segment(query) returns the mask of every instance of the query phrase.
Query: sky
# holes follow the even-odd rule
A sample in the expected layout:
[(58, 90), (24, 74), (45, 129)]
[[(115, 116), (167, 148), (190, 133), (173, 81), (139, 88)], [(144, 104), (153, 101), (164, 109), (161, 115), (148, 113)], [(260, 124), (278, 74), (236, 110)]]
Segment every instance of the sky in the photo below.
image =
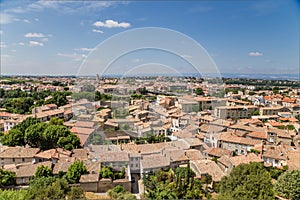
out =
[[(93, 60), (98, 59), (95, 66), (101, 65), (106, 58), (122, 49), (124, 45), (129, 46), (134, 43), (142, 45), (144, 41), (162, 43), (167, 43), (171, 47), (166, 50), (180, 48), (180, 55), (173, 52), (163, 51), (158, 48), (154, 49), (144, 49), (140, 51), (131, 51), (125, 55), (121, 55), (110, 65), (116, 70), (111, 73), (116, 73), (122, 69), (126, 74), (131, 70), (127, 67), (146, 66), (149, 72), (161, 70), (157, 66), (174, 71), (185, 70), (190, 63), (188, 58), (196, 58), (199, 54), (199, 60), (211, 59), (221, 73), (253, 73), (276, 74), (299, 74), (299, 36), (300, 2), (295, 0), (285, 0), (205, 1), (68, 1), (40, 1), (2, 0), (0, 4), (1, 70), (1, 75), (76, 75)], [(113, 41), (107, 44), (106, 48), (99, 50), (105, 42), (120, 35), (146, 27), (156, 27), (164, 32), (164, 30), (178, 33), (178, 37), (160, 38), (152, 35), (151, 31), (129, 39), (122, 37), (123, 41)], [(202, 47), (201, 53), (192, 48), (179, 47), (185, 41), (193, 41)]]

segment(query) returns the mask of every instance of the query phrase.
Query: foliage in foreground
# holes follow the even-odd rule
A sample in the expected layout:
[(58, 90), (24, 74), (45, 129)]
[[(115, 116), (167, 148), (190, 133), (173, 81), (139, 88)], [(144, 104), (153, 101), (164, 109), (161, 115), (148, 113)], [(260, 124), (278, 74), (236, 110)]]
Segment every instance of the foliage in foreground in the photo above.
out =
[(108, 192), (109, 197), (114, 200), (124, 200), (122, 199), (131, 200), (136, 200), (136, 196), (135, 196), (129, 192), (124, 189), (126, 188), (122, 187), (124, 186), (118, 185), (117, 186), (110, 190)]
[(231, 172), (229, 176), (223, 177), (220, 183), (219, 188), (219, 194), (218, 199), (221, 200), (235, 199), (246, 200), (250, 199), (265, 200), (273, 200), (274, 196), (273, 187), (271, 181), (271, 177), (267, 171), (266, 171), (261, 163), (254, 163), (249, 164), (242, 164), (234, 168)]
[(146, 198), (151, 199), (202, 199), (204, 195), (204, 190), (202, 189), (202, 185), (201, 181), (195, 178), (195, 173), (189, 167), (178, 167), (174, 173), (172, 169), (166, 172), (162, 170), (158, 171), (153, 175), (149, 175), (144, 177), (144, 182), (146, 193)]
[(81, 176), (81, 175), (89, 173), (88, 172), (86, 166), (84, 165), (82, 161), (76, 161), (70, 165), (67, 172), (66, 177), (70, 184), (71, 183), (78, 183)]
[(300, 199), (300, 171), (298, 170), (293, 170), (291, 171), (287, 171), (281, 175), (279, 176), (278, 180), (275, 185), (275, 189), (279, 196), (293, 200), (295, 200)]
[(28, 189), (24, 190), (3, 190), (5, 191), (0, 190), (0, 200), (5, 199), (20, 200), (35, 199), (39, 200), (62, 199), (66, 199), (66, 197), (69, 199), (85, 199), (84, 190), (80, 187), (69, 187), (67, 180), (63, 178), (47, 177), (38, 177), (40, 178), (35, 178), (30, 182), (29, 187)]
[(5, 170), (4, 170), (0, 168), (0, 188), (7, 186), (15, 185), (16, 181), (16, 173), (11, 171)]

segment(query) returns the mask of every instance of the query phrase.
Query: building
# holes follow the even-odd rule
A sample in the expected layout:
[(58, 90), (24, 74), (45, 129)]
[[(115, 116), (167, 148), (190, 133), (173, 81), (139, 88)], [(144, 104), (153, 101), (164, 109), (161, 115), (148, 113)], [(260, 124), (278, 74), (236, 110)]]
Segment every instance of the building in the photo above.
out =
[(36, 154), (40, 151), (38, 148), (34, 148), (18, 147), (14, 147), (0, 146), (0, 164), (1, 166), (11, 164), (19, 164), (23, 163), (34, 162), (34, 158)]
[(219, 149), (220, 148), (226, 149), (234, 152), (239, 155), (242, 154), (246, 155), (256, 144), (260, 144), (261, 142), (250, 138), (240, 137), (235, 135), (231, 132), (222, 132), (219, 138), (218, 145)]
[(216, 107), (214, 111), (214, 115), (219, 118), (224, 119), (230, 118), (232, 119), (236, 119), (251, 118), (251, 117), (255, 111), (259, 111), (257, 106), (249, 105), (246, 106), (224, 106)]

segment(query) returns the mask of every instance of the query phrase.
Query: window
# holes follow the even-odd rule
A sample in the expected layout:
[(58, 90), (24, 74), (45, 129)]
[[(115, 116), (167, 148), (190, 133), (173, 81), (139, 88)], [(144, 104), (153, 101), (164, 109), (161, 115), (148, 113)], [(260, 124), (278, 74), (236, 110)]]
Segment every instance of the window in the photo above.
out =
[(133, 167), (133, 164), (131, 164), (131, 167)]
[(136, 164), (136, 167), (138, 167), (138, 164)]
[(136, 161), (138, 161), (138, 158), (136, 158)]
[(15, 162), (15, 158), (11, 159), (14, 161), (12, 162)]
[(135, 158), (130, 158), (131, 161), (135, 160), (133, 159)]
[(22, 162), (26, 161), (24, 160), (26, 159), (22, 158)]

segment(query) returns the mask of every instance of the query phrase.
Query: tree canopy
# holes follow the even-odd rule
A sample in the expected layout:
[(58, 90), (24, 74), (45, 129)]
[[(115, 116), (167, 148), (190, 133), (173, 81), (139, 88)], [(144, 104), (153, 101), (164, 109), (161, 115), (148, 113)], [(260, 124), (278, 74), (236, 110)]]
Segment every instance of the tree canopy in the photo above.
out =
[(78, 183), (81, 176), (81, 175), (89, 173), (88, 172), (86, 167), (82, 161), (76, 161), (70, 165), (67, 172), (66, 176), (68, 181), (71, 183)]
[(199, 87), (200, 88), (195, 89), (194, 91), (196, 95), (203, 95), (204, 94), (203, 89)]
[(122, 199), (131, 200), (135, 200), (137, 199), (134, 195), (127, 191), (126, 191), (124, 187), (120, 185), (117, 185), (117, 186), (110, 190), (108, 192), (109, 197), (114, 200), (124, 200)]
[(0, 188), (4, 187), (5, 186), (15, 185), (16, 181), (16, 176), (15, 172), (10, 171), (6, 170), (4, 170), (0, 168)]
[(279, 196), (290, 199), (295, 200), (296, 200), (300, 199), (300, 171), (298, 170), (294, 170), (290, 171), (287, 171), (282, 174), (279, 176), (277, 181), (275, 184), (275, 189)]
[(144, 180), (145, 187), (146, 193), (146, 197), (152, 199), (202, 199), (204, 195), (204, 190), (202, 189), (202, 185), (201, 181), (195, 178), (195, 173), (189, 167), (178, 167), (174, 173), (172, 169), (168, 171), (161, 171), (163, 170), (158, 171), (153, 175), (145, 175)]
[(75, 134), (71, 133), (69, 129), (62, 124), (62, 119), (55, 118), (49, 123), (40, 122), (37, 118), (28, 118), (12, 128), (9, 133), (1, 137), (1, 140), (4, 145), (13, 146), (25, 146), (27, 143), (30, 147), (39, 148), (45, 150), (60, 147), (69, 150), (80, 147), (80, 140)]
[(53, 174), (51, 168), (47, 167), (49, 166), (40, 165), (36, 170), (34, 177), (36, 178), (45, 177), (49, 177), (53, 176)]
[(271, 178), (268, 172), (264, 168), (262, 164), (254, 162), (250, 164), (242, 164), (234, 168), (231, 172), (229, 176), (223, 177), (220, 183), (219, 187), (220, 193), (218, 199), (222, 200), (233, 199), (239, 199), (243, 200), (252, 199), (263, 200), (274, 199), (273, 187), (271, 182)]

